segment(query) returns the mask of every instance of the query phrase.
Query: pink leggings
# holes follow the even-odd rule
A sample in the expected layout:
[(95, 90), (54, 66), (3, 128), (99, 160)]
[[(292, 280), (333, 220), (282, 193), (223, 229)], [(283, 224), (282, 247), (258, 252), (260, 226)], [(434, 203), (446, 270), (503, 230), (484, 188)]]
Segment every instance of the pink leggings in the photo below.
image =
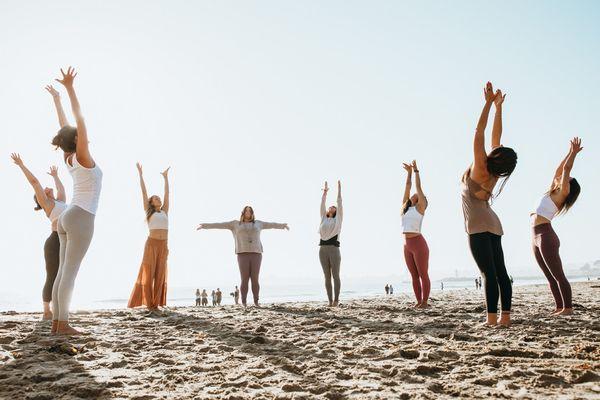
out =
[(413, 288), (418, 303), (426, 303), (429, 297), (430, 291), (430, 280), (428, 274), (428, 269), (429, 251), (427, 243), (423, 236), (420, 235), (412, 238), (405, 238), (404, 253), (405, 258), (408, 269), (411, 275)]
[(239, 253), (237, 256), (241, 279), (240, 289), (242, 302), (243, 306), (247, 304), (248, 285), (249, 279), (251, 282), (254, 304), (258, 305), (260, 288), (259, 283), (259, 275), (262, 258), (262, 253)]

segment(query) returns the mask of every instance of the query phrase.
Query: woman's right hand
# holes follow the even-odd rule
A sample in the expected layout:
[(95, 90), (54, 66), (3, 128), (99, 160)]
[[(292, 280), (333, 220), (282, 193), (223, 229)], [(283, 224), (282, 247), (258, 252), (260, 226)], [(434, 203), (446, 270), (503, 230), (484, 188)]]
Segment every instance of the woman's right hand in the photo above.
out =
[(45, 88), (45, 90), (49, 92), (55, 100), (60, 98), (60, 93), (51, 85), (47, 85)]
[(12, 153), (11, 156), (12, 159), (15, 164), (21, 167), (24, 165), (22, 160), (19, 154), (17, 153)]
[(326, 195), (328, 191), (329, 190), (327, 181), (326, 180), (324, 186), (323, 191)]
[(142, 167), (140, 163), (138, 162), (137, 161), (136, 165), (139, 175), (141, 176), (143, 173)]
[(75, 78), (77, 74), (74, 69), (73, 67), (69, 66), (66, 73), (64, 72), (62, 68), (61, 69), (62, 79), (55, 79), (56, 81), (60, 83), (64, 86), (68, 88), (73, 86), (74, 78)]
[(492, 83), (488, 81), (485, 88), (484, 89), (484, 96), (486, 103), (490, 103), (490, 104), (494, 101), (496, 96), (493, 89)]
[(49, 171), (48, 174), (49, 175), (53, 177), (57, 177), (58, 175), (58, 170), (56, 166), (51, 166)]
[(574, 137), (570, 142), (570, 149), (572, 153), (576, 155), (577, 154), (584, 149), (583, 148), (581, 145), (581, 139), (578, 137)]
[(407, 173), (411, 174), (413, 170), (413, 169), (412, 165), (405, 163), (403, 163), (403, 167), (407, 172)]

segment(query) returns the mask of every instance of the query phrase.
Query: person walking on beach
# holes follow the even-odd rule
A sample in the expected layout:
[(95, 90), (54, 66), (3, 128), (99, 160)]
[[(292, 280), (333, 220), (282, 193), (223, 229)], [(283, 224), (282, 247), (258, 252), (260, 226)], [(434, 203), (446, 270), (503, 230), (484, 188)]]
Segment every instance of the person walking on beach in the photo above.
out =
[[(502, 108), (505, 97), (499, 89), (494, 93), (492, 85), (489, 81), (484, 89), (485, 103), (475, 133), (473, 145), (473, 162), (462, 177), (462, 206), (466, 231), (469, 236), (469, 245), (474, 259), (484, 279), (487, 314), (486, 325), (493, 326), (498, 323), (497, 312), (499, 296), (502, 308), (500, 324), (509, 327), (512, 296), (512, 288), (505, 264), (501, 241), (503, 233), (501, 222), (490, 206), (489, 200), (499, 195), (517, 164), (517, 154), (513, 149), (501, 146), (502, 126)], [(492, 103), (496, 109), (492, 132), (492, 150), (488, 155), (485, 148), (485, 130)], [(494, 196), (492, 193), (497, 182), (503, 180), (498, 193)]]
[(570, 175), (577, 154), (582, 151), (581, 138), (575, 137), (570, 142), (569, 152), (556, 169), (549, 190), (542, 197), (535, 211), (531, 213), (532, 219), (532, 246), (535, 259), (548, 281), (555, 303), (553, 314), (562, 315), (569, 315), (573, 313), (572, 294), (571, 287), (564, 273), (561, 258), (559, 253), (560, 241), (551, 224), (552, 219), (557, 215), (566, 213), (575, 203), (580, 193), (580, 186), (577, 180)]
[(329, 188), (327, 182), (325, 182), (320, 207), (320, 216), (321, 220), (319, 228), (320, 239), (319, 246), (319, 258), (322, 268), (324, 276), (326, 290), (330, 307), (336, 307), (339, 303), (339, 296), (341, 287), (340, 272), (341, 258), (339, 237), (343, 220), (343, 211), (341, 189), (341, 182), (338, 180), (338, 185), (337, 206), (331, 206), (326, 210), (326, 201)]
[(159, 306), (165, 306), (167, 295), (167, 278), (168, 238), (168, 217), (170, 201), (169, 196), (169, 183), (168, 174), (170, 167), (161, 173), (164, 180), (164, 193), (163, 200), (157, 195), (148, 196), (141, 164), (136, 163), (139, 176), (142, 198), (142, 204), (149, 230), (149, 235), (146, 241), (143, 256), (138, 275), (129, 299), (128, 307), (132, 308), (144, 305), (151, 311), (157, 310)]
[(199, 289), (196, 289), (195, 296), (195, 305), (197, 306), (201, 306), (201, 293)]
[(14, 153), (10, 155), (14, 162), (21, 170), (34, 190), (34, 198), (35, 206), (34, 210), (38, 211), (43, 209), (51, 224), (51, 234), (46, 240), (44, 246), (44, 254), (46, 269), (46, 278), (42, 293), (43, 307), (43, 320), (53, 320), (53, 314), (50, 307), (52, 297), (52, 292), (53, 286), (59, 267), (59, 260), (60, 244), (57, 229), (57, 220), (62, 213), (67, 207), (65, 189), (58, 175), (57, 167), (53, 166), (48, 174), (53, 178), (56, 189), (56, 197), (52, 188), (42, 188), (40, 182), (29, 170), (24, 164), (19, 154)]
[(221, 293), (220, 288), (217, 288), (216, 295), (216, 299), (217, 305), (219, 305), (220, 307), (222, 300), (222, 291)]
[(255, 215), (252, 207), (246, 206), (242, 211), (239, 221), (232, 221), (220, 223), (204, 223), (199, 225), (197, 230), (206, 229), (226, 229), (231, 231), (234, 237), (235, 243), (235, 251), (237, 255), (241, 281), (240, 285), (242, 304), (247, 307), (247, 298), (249, 282), (251, 280), (253, 298), (255, 306), (259, 307), (259, 293), (260, 289), (259, 280), (259, 275), (262, 259), (263, 247), (260, 238), (261, 231), (267, 229), (282, 229), (289, 230), (288, 223), (277, 223), (265, 222), (255, 219)]
[(74, 80), (77, 74), (73, 68), (69, 67), (66, 73), (61, 69), (62, 79), (55, 79), (64, 86), (69, 96), (72, 111), (76, 121), (76, 128), (68, 125), (59, 97), (52, 92), (49, 85), (47, 89), (53, 96), (61, 128), (53, 139), (52, 144), (63, 151), (63, 155), (67, 168), (73, 179), (73, 193), (71, 203), (59, 217), (57, 227), (60, 244), (60, 259), (58, 272), (53, 286), (52, 297), (53, 316), (52, 333), (71, 335), (77, 335), (82, 333), (69, 325), (69, 310), (76, 278), (80, 267), (90, 245), (94, 231), (94, 225), (102, 184), (102, 171), (92, 157), (90, 150), (87, 129), (74, 87)]
[(202, 306), (207, 306), (208, 304), (208, 295), (206, 289), (203, 289), (201, 296), (202, 298)]
[(389, 286), (387, 283), (385, 286), (385, 291), (386, 295), (389, 295)]
[(393, 295), (394, 290), (392, 285), (391, 284), (389, 288), (390, 292), (390, 295)]
[(478, 288), (478, 280), (479, 279), (475, 278), (475, 286), (477, 290)]
[[(407, 175), (403, 199), (402, 214), (402, 228), (405, 241), (404, 248), (404, 256), (409, 272), (411, 276), (413, 289), (417, 302), (413, 307), (420, 308), (424, 308), (428, 307), (428, 300), (430, 293), (430, 279), (428, 273), (429, 249), (426, 241), (421, 232), (423, 218), (428, 205), (427, 199), (423, 192), (421, 185), (420, 173), (415, 159), (411, 164), (403, 164), (404, 168), (407, 172)], [(412, 179), (413, 171), (415, 175), (416, 192), (411, 197)]]
[(238, 286), (235, 286), (234, 297), (235, 304), (238, 305), (239, 303), (240, 292)]

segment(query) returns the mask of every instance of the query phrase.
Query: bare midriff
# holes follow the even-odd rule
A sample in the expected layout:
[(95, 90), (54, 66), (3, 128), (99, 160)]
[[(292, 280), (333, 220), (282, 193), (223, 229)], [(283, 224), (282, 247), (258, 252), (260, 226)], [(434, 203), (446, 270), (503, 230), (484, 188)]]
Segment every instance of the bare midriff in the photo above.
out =
[(163, 240), (167, 240), (168, 238), (168, 229), (151, 229), (149, 232), (149, 237), (154, 239)]
[(421, 233), (410, 232), (408, 233), (403, 233), (404, 237), (407, 238), (413, 238), (421, 235)]
[(534, 213), (532, 214), (531, 215), (531, 222), (533, 227), (544, 224), (549, 223), (551, 223), (551, 221), (546, 218), (539, 215), (535, 213)]

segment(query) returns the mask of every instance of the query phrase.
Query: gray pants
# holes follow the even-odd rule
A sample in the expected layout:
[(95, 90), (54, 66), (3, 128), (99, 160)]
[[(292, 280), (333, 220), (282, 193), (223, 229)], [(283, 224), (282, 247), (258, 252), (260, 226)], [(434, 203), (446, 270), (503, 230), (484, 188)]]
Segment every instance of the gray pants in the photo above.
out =
[(74, 283), (82, 261), (88, 249), (93, 236), (95, 215), (88, 212), (77, 206), (71, 205), (62, 214), (59, 218), (57, 228), (60, 242), (59, 265), (58, 273), (53, 286), (52, 295), (52, 303), (54, 318), (60, 321), (68, 321), (69, 317), (69, 308), (74, 287)]
[[(341, 288), (340, 274), (341, 256), (339, 247), (328, 245), (320, 246), (319, 255), (320, 262), (323, 270), (325, 281), (325, 285), (327, 292), (329, 302), (337, 301), (339, 300), (340, 286)], [(333, 288), (334, 296), (332, 293), (332, 285), (331, 280), (333, 277)]]

